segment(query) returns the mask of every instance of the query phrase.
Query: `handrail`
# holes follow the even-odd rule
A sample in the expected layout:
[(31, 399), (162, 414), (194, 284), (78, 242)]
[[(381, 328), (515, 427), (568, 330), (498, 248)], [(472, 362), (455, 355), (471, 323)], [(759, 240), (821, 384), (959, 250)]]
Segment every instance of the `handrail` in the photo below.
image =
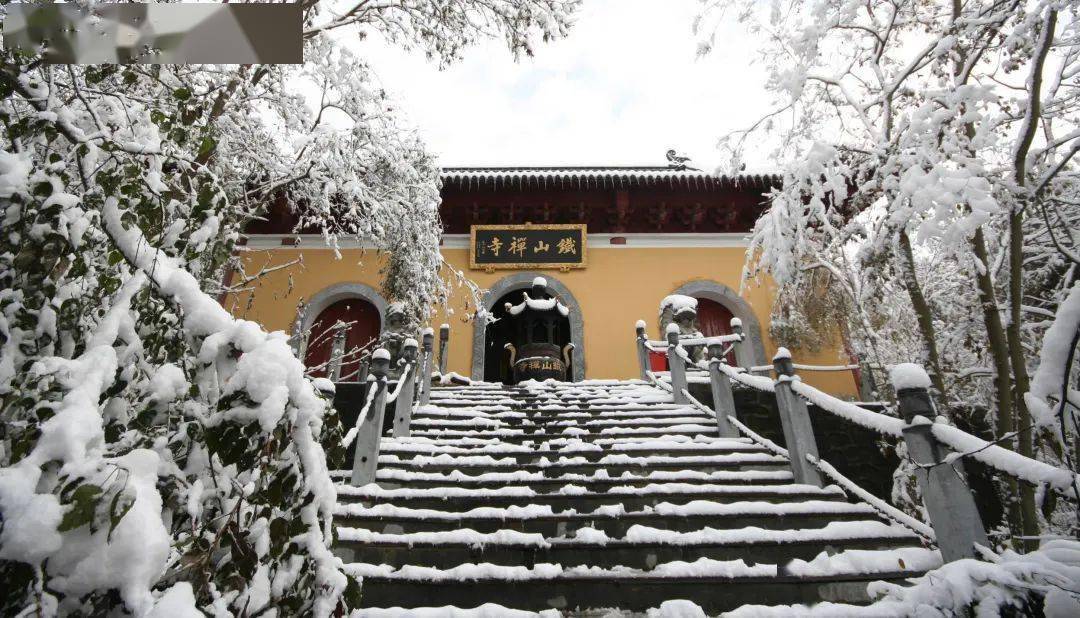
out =
[(343, 438), (340, 445), (347, 450), (357, 436), (360, 427), (367, 419), (371, 405), (375, 398), (377, 387), (372, 380), (369, 386), (365, 402), (354, 424)]
[(669, 392), (673, 392), (673, 387), (669, 384), (665, 384), (659, 377), (656, 372), (649, 371), (645, 373), (650, 379), (654, 385), (660, 388)]
[(386, 380), (391, 358), (387, 350), (379, 348), (372, 355), (369, 381), (368, 402), (359, 415), (354, 428), (346, 437), (346, 448), (354, 439), (356, 443), (354, 454), (352, 473), (350, 479), (350, 484), (359, 486), (374, 482), (380, 446), (386, 401)]
[(729, 335), (723, 335), (707, 337), (680, 337), (680, 344), (691, 346), (705, 346), (731, 343), (742, 342), (744, 337), (740, 334), (731, 334)]
[[(793, 367), (798, 370), (827, 372), (840, 371), (848, 371), (860, 369), (858, 364), (824, 366), (818, 365), (807, 365), (794, 363)], [(758, 373), (773, 372), (773, 365), (762, 365), (760, 366), (753, 366), (749, 368), (750, 372)]]
[(1045, 483), (1066, 497), (1074, 499), (1078, 498), (1076, 487), (1080, 485), (1080, 476), (1069, 471), (1025, 456), (967, 433), (956, 427), (939, 422), (930, 423), (934, 437), (958, 452), (949, 456), (951, 461), (966, 456), (970, 456), (988, 466), (1034, 484)]
[[(837, 470), (830, 463), (807, 454), (808, 461), (837, 483), (840, 487), (859, 498), (888, 518), (910, 529), (931, 542), (936, 542), (936, 537), (933, 528), (920, 521), (915, 519), (860, 487)], [(728, 419), (732, 424), (748, 438), (769, 450), (775, 454), (787, 458), (791, 457), (787, 450), (755, 432), (737, 419)], [(713, 411), (696, 399), (687, 390), (686, 394), (692, 406), (711, 415)]]
[(401, 375), (393, 390), (386, 398), (386, 403), (395, 403), (405, 384), (412, 379), (412, 375), (413, 363), (407, 363), (402, 370)]
[(667, 345), (663, 342), (659, 342), (648, 340), (644, 340), (643, 343), (649, 350), (656, 352), (666, 352)]
[[(998, 471), (1028, 482), (1046, 485), (1069, 499), (1080, 499), (1080, 474), (1025, 456), (939, 421), (928, 393), (930, 381), (922, 367), (906, 364), (894, 366), (892, 380), (899, 400), (898, 411), (903, 418), (883, 414), (843, 400), (803, 383), (795, 373), (796, 367), (811, 371), (843, 371), (857, 369), (858, 365), (834, 366), (795, 365), (786, 349), (780, 348), (772, 362), (776, 380), (750, 374), (765, 367), (732, 368), (722, 359), (720, 345), (709, 346), (709, 361), (692, 362), (674, 330), (669, 329), (667, 355), (671, 373), (671, 386), (643, 366), (642, 373), (657, 386), (673, 393), (675, 401), (705, 408), (689, 392), (685, 374), (686, 366), (709, 370), (719, 434), (732, 429), (764, 445), (766, 441), (737, 420), (731, 394), (731, 381), (759, 391), (775, 393), (787, 447), (787, 455), (797, 482), (821, 484), (820, 472), (881, 510), (889, 510), (888, 516), (928, 538), (936, 538), (945, 561), (980, 557), (980, 546), (987, 546), (986, 535), (971, 492), (957, 463), (964, 457), (973, 458)], [(915, 472), (933, 528), (914, 520), (855, 485), (819, 457), (806, 402), (823, 411), (891, 438), (902, 438), (906, 444), (908, 455), (916, 465)], [(641, 320), (636, 327), (639, 346), (649, 346)], [(775, 453), (780, 448), (769, 442)]]
[(439, 336), (438, 355), (439, 359), (438, 364), (438, 371), (440, 375), (446, 374), (448, 362), (447, 353), (449, 343), (450, 329), (450, 324), (443, 323), (440, 327), (439, 332)]
[(903, 429), (906, 423), (901, 419), (869, 410), (855, 404), (841, 400), (802, 382), (796, 377), (790, 380), (791, 389), (819, 408), (834, 415), (887, 436), (899, 438), (903, 436)]
[[(703, 346), (741, 342), (743, 339), (743, 335), (737, 334), (725, 335), (707, 337), (680, 337), (679, 344), (687, 346)], [(663, 349), (667, 348), (667, 342), (662, 340), (646, 340), (647, 344)]]
[(839, 472), (829, 463), (819, 458), (807, 455), (808, 460), (827, 476), (844, 488), (883, 513), (888, 517), (911, 529), (930, 541), (936, 542), (936, 534), (932, 527), (912, 517), (862, 488)]
[(972, 435), (956, 427), (943, 422), (922, 417), (915, 418), (912, 423), (846, 402), (795, 379), (790, 381), (792, 389), (821, 410), (890, 437), (903, 437), (903, 428), (913, 425), (929, 425), (934, 437), (955, 451), (946, 458), (947, 464), (969, 456), (998, 471), (1035, 484), (1045, 483), (1067, 498), (1077, 499), (1076, 487), (1080, 484), (1080, 476), (1069, 471), (1025, 456)]

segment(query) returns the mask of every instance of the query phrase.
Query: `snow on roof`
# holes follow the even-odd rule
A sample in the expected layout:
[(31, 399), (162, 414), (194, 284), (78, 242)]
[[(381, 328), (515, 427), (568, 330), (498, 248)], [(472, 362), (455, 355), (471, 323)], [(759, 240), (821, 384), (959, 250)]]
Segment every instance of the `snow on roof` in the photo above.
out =
[(441, 176), (444, 183), (466, 188), (478, 188), (485, 185), (502, 186), (594, 186), (598, 187), (613, 186), (653, 185), (663, 183), (671, 185), (678, 184), (704, 189), (745, 185), (756, 188), (766, 188), (780, 184), (780, 176), (775, 174), (757, 174), (721, 175), (708, 172), (669, 166), (530, 166), (516, 167), (493, 166), (443, 168)]
[(506, 303), (506, 307), (508, 314), (516, 316), (523, 312), (526, 306), (531, 310), (544, 312), (545, 311), (557, 310), (563, 316), (569, 316), (569, 308), (558, 302), (556, 298), (544, 299), (532, 299), (526, 294), (523, 302), (517, 305)]

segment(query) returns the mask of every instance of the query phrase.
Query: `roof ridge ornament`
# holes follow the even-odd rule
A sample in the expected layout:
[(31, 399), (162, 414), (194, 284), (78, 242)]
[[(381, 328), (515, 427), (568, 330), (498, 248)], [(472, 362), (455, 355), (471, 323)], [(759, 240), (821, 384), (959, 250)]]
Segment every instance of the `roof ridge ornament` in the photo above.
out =
[(700, 169), (689, 166), (690, 158), (686, 156), (677, 154), (676, 149), (669, 149), (666, 153), (666, 158), (669, 163), (669, 167), (681, 171), (701, 171)]

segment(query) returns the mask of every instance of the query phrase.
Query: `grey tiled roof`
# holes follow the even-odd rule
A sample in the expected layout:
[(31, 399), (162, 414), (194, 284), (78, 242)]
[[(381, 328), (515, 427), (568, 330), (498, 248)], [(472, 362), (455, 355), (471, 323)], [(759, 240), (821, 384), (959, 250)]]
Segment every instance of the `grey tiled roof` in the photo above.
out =
[(762, 174), (717, 175), (712, 173), (666, 166), (555, 166), (509, 167), (444, 167), (441, 175), (444, 183), (469, 188), (509, 186), (514, 187), (608, 187), (658, 185), (680, 185), (703, 188), (716, 188), (732, 186), (752, 186), (763, 187), (780, 184), (779, 175)]

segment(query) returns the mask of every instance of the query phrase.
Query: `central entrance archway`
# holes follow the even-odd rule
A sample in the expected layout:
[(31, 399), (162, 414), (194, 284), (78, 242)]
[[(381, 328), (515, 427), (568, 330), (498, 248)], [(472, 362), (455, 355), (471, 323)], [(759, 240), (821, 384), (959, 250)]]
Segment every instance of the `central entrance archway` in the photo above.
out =
[[(568, 326), (568, 339), (562, 343), (574, 343), (574, 349), (571, 354), (570, 380), (581, 381), (585, 376), (584, 339), (584, 324), (580, 306), (575, 297), (564, 284), (550, 276), (534, 272), (520, 272), (500, 279), (488, 289), (483, 298), (483, 309), (499, 319), (505, 314), (504, 303), (518, 304), (522, 301), (521, 292), (529, 289), (537, 276), (547, 280), (546, 292), (557, 299), (570, 310), (567, 320)], [(474, 324), (473, 355), (471, 378), (475, 380), (503, 381), (504, 371), (509, 371), (508, 356), (502, 346), (509, 340), (508, 326), (498, 326), (505, 321), (500, 319), (492, 325)], [(501, 368), (504, 363), (507, 368)]]
[[(509, 354), (505, 347), (506, 343), (513, 343), (520, 351), (522, 342), (517, 340), (518, 329), (515, 323), (517, 316), (507, 315), (506, 304), (517, 305), (523, 301), (523, 290), (516, 290), (498, 298), (490, 312), (496, 321), (486, 325), (484, 381), (510, 384), (514, 382), (512, 369), (509, 362)], [(551, 341), (561, 349), (571, 341), (571, 330), (569, 317), (564, 317), (556, 322)], [(571, 359), (570, 375), (573, 375), (573, 363)], [(542, 333), (538, 339), (547, 338)]]

